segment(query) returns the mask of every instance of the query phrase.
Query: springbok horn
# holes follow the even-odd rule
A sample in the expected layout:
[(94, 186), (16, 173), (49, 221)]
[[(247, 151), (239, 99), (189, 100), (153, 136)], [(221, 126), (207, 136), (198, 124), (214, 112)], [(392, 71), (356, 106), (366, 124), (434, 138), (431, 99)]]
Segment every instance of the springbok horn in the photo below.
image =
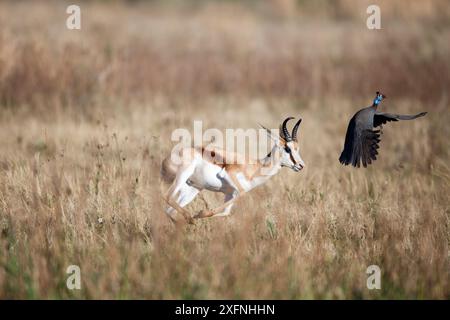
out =
[(294, 119), (294, 117), (287, 117), (283, 122), (281, 128), (282, 130), (281, 134), (283, 139), (287, 142), (292, 141), (292, 137), (290, 135), (288, 130), (286, 126), (288, 121), (292, 119)]
[(292, 131), (292, 136), (293, 140), (297, 141), (297, 134), (299, 126), (302, 121), (302, 119), (300, 118), (295, 125)]

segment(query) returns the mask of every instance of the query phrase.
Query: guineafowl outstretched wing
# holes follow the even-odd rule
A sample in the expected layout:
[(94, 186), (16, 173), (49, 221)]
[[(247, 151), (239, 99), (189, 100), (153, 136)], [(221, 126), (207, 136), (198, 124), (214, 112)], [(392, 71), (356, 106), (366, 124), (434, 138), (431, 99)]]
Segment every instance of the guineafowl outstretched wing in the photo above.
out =
[(423, 116), (427, 114), (427, 112), (422, 112), (415, 115), (404, 115), (392, 114), (388, 113), (376, 112), (374, 116), (374, 122), (373, 126), (376, 127), (386, 123), (386, 122), (402, 120), (412, 120)]
[(343, 150), (339, 159), (342, 164), (346, 165), (350, 164), (355, 167), (360, 167), (360, 163), (362, 163), (364, 167), (372, 163), (372, 160), (376, 160), (377, 150), (379, 147), (378, 143), (380, 142), (380, 130), (373, 130), (371, 123), (363, 121), (357, 121), (358, 113), (350, 121), (347, 131)]

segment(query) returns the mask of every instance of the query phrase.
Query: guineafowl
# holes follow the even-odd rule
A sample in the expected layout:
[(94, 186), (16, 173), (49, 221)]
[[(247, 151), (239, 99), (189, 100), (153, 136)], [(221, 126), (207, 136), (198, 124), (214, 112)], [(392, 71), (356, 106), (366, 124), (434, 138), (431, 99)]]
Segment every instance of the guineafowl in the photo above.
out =
[(346, 134), (344, 148), (339, 159), (342, 165), (346, 165), (350, 164), (355, 167), (360, 167), (360, 161), (365, 168), (377, 158), (379, 143), (381, 139), (381, 134), (380, 129), (374, 131), (374, 128), (380, 127), (387, 122), (391, 121), (406, 120), (411, 120), (423, 116), (428, 112), (422, 112), (415, 115), (402, 115), (379, 112), (377, 108), (381, 102), (386, 96), (380, 92), (376, 92), (376, 96), (371, 106), (359, 110), (350, 120)]

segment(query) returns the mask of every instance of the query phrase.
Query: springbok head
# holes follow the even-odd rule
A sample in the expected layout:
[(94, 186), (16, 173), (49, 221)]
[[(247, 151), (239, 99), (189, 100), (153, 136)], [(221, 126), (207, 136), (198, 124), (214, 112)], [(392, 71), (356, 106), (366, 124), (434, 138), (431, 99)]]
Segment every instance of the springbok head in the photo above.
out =
[(301, 157), (298, 142), (297, 136), (298, 130), (302, 120), (301, 118), (297, 121), (292, 130), (292, 133), (290, 134), (287, 128), (288, 121), (294, 119), (294, 117), (287, 117), (283, 122), (280, 127), (279, 134), (280, 137), (279, 146), (281, 153), (281, 165), (292, 169), (297, 172), (304, 168), (305, 164)]
[(275, 137), (270, 130), (262, 126), (266, 130), (269, 135), (275, 142), (280, 152), (280, 160), (281, 166), (288, 167), (297, 172), (304, 168), (305, 164), (300, 155), (300, 153), (297, 136), (298, 130), (302, 120), (301, 117), (294, 126), (291, 135), (288, 130), (287, 125), (288, 121), (294, 119), (294, 117), (287, 117), (280, 126), (279, 131), (279, 136)]

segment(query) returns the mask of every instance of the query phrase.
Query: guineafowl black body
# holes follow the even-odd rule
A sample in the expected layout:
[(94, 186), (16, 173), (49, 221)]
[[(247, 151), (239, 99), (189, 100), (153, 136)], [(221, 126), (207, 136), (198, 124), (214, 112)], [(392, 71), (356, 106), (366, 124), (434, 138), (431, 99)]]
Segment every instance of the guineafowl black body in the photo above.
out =
[(373, 161), (371, 160), (376, 160), (377, 150), (379, 148), (378, 143), (380, 140), (380, 135), (379, 130), (373, 130), (373, 122), (375, 111), (371, 106), (360, 110), (353, 116), (349, 123), (346, 135), (344, 147), (339, 160), (342, 164), (346, 165), (350, 164), (356, 167), (360, 166), (361, 161), (365, 167)]
[(378, 112), (377, 107), (381, 101), (385, 96), (377, 91), (377, 95), (372, 106), (359, 110), (352, 118), (349, 123), (345, 139), (344, 148), (339, 159), (343, 165), (351, 165), (359, 168), (361, 163), (365, 167), (377, 159), (379, 144), (381, 138), (381, 134), (380, 130), (373, 130), (389, 121), (410, 120), (426, 115), (426, 111), (415, 115), (401, 115)]

